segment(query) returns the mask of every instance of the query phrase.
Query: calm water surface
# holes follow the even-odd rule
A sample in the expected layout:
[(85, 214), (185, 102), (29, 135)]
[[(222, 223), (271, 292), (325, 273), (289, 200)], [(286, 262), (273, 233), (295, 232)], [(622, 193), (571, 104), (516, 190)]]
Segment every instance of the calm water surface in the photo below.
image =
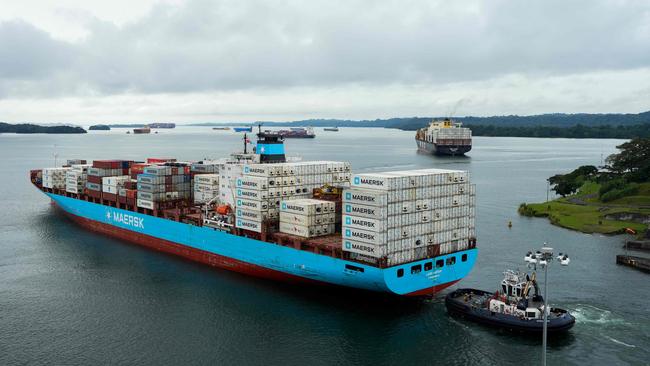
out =
[[(436, 363), (464, 365), (515, 364), (539, 361), (540, 339), (524, 339), (447, 317), (441, 296), (431, 301), (408, 301), (346, 291), (297, 288), (214, 269), (87, 232), (66, 219), (28, 182), (28, 169), (54, 165), (55, 153), (59, 162), (69, 158), (117, 158), (176, 157), (183, 160), (220, 157), (241, 146), (240, 137), (232, 132), (193, 127), (183, 127), (150, 135), (126, 135), (124, 130), (100, 131), (86, 135), (0, 135), (0, 239), (0, 365), (29, 364), (264, 364), (329, 365), (333, 364), (424, 365)], [(549, 343), (549, 364), (604, 365), (650, 363), (649, 275), (614, 264), (624, 238), (582, 234), (551, 226), (546, 220), (519, 217), (516, 212), (519, 203), (545, 200), (547, 176), (586, 164), (600, 164), (602, 157), (614, 152), (622, 140), (588, 140), (508, 138), (474, 138), (474, 148), (467, 158), (439, 158), (416, 153), (413, 133), (393, 130), (343, 128), (337, 133), (319, 131), (316, 140), (288, 140), (287, 153), (310, 159), (349, 160), (355, 172), (437, 167), (469, 170), (477, 187), (477, 230), (480, 252), (477, 266), (458, 286), (496, 289), (504, 269), (521, 267), (525, 252), (546, 243), (573, 256), (570, 267), (554, 266), (549, 273), (550, 302), (567, 307), (579, 321), (567, 336)]]

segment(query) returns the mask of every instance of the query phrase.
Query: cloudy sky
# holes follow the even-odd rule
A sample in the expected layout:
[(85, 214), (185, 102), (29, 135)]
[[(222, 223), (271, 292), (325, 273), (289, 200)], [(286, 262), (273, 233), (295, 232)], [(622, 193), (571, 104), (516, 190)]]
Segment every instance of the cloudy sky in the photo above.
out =
[(558, 112), (631, 113), (650, 110), (650, 1), (547, 0), (537, 1), (365, 1), (131, 0), (96, 1), (92, 0), (0, 0), (0, 122), (56, 122), (171, 121), (182, 122), (279, 120), (314, 118), (374, 119), (400, 116), (533, 114)]

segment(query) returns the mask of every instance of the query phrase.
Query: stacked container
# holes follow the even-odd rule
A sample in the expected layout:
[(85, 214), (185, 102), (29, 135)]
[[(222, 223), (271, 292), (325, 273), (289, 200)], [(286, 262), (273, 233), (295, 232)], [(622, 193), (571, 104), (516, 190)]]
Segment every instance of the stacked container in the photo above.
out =
[(428, 257), (433, 253), (440, 254), (466, 249), (474, 232), (475, 204), (474, 186), (469, 184), (468, 172), (433, 169), (392, 172), (354, 175), (351, 188), (343, 192), (343, 220), (342, 224), (343, 250), (350, 252), (352, 257), (387, 258), (387, 265), (393, 265), (408, 262)]
[(321, 187), (326, 184), (342, 186), (349, 186), (350, 174), (350, 164), (346, 162), (322, 161), (311, 161), (309, 162), (292, 162), (268, 164), (248, 164), (241, 167), (241, 174), (234, 177), (234, 183), (232, 190), (224, 188), (221, 194), (228, 199), (228, 191), (232, 195), (237, 218), (236, 227), (254, 231), (261, 232), (263, 220), (270, 220), (277, 223), (279, 216), (280, 202), (312, 197), (314, 188)]
[(70, 166), (72, 167), (66, 172), (66, 192), (77, 194), (81, 194), (86, 186), (87, 180), (87, 169), (92, 166), (89, 164), (75, 164)]
[(66, 167), (61, 167), (59, 168), (46, 168), (42, 170), (42, 183), (43, 187), (47, 188), (56, 189), (66, 189), (66, 172), (72, 168)]
[(130, 175), (121, 175), (119, 176), (111, 176), (102, 178), (102, 198), (109, 201), (117, 202), (120, 189), (125, 189), (125, 184), (130, 181)]
[(194, 203), (199, 204), (208, 203), (214, 199), (219, 196), (219, 174), (195, 174), (193, 181), (193, 191)]
[(190, 199), (191, 191), (191, 176), (189, 173), (189, 166), (179, 166), (153, 165), (144, 168), (144, 173), (137, 176), (137, 206), (142, 208), (151, 209), (157, 209), (161, 202), (181, 200), (186, 200)]
[(307, 238), (332, 234), (335, 232), (335, 202), (312, 199), (295, 199), (297, 200), (282, 201), (280, 205), (280, 221), (279, 228), (280, 232)]
[(129, 168), (132, 162), (121, 160), (94, 160), (92, 166), (87, 169), (87, 174), (86, 193), (90, 196), (96, 198), (102, 198), (102, 185), (104, 177), (108, 177), (121, 176), (129, 174)]

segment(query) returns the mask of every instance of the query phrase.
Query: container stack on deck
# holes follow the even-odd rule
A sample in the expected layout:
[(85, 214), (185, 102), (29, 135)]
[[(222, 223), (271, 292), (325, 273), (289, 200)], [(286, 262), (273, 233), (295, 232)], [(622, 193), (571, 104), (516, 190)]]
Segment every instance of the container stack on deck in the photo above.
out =
[(71, 165), (71, 169), (66, 171), (66, 192), (70, 193), (79, 194), (83, 193), (85, 187), (87, 182), (87, 169), (92, 166), (89, 164), (75, 164)]
[(467, 172), (430, 169), (431, 170), (405, 171), (355, 175), (352, 180), (352, 188), (345, 190), (343, 194), (343, 226), (342, 230), (343, 250), (349, 252), (351, 258), (371, 262), (386, 256), (387, 265), (395, 265), (468, 248), (474, 229), (474, 186), (470, 185)]
[(286, 201), (313, 197), (313, 189), (327, 184), (340, 185), (349, 185), (350, 173), (350, 164), (346, 162), (320, 161), (310, 162), (291, 162), (271, 164), (254, 164), (244, 165), (240, 176), (235, 177), (235, 186), (233, 190), (234, 204), (237, 218), (235, 227), (257, 232), (262, 232), (264, 221), (271, 221), (274, 225), (278, 224), (281, 201)]
[[(102, 191), (103, 177), (112, 177), (128, 175), (129, 171), (130, 161), (116, 160), (94, 160), (92, 166), (87, 169), (87, 175), (86, 194), (91, 197), (98, 199), (102, 199), (103, 197)], [(111, 199), (110, 193), (108, 193), (107, 198)]]
[(219, 196), (219, 174), (211, 173), (205, 174), (198, 174), (194, 175), (193, 184), (193, 196), (195, 204), (203, 204), (208, 203), (214, 199)]
[(279, 222), (279, 231), (283, 233), (294, 235), (306, 238), (334, 234), (335, 232), (335, 226), (336, 206), (335, 202), (312, 199), (295, 199), (297, 200), (282, 201), (280, 205)]
[(60, 168), (47, 168), (42, 170), (42, 183), (43, 187), (53, 189), (66, 189), (66, 172), (71, 169), (68, 167), (62, 167)]
[(190, 167), (177, 164), (180, 166), (158, 165), (152, 165), (144, 168), (144, 173), (137, 176), (137, 206), (144, 209), (156, 210), (160, 208), (162, 202), (185, 200), (189, 200), (191, 195), (191, 182)]

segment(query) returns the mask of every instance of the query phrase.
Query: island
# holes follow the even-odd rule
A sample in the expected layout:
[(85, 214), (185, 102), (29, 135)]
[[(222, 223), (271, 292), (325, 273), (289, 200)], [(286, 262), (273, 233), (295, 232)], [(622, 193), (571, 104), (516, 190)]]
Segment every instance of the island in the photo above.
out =
[(81, 127), (71, 126), (42, 126), (34, 124), (16, 124), (0, 123), (0, 133), (34, 134), (35, 133), (58, 134), (83, 134), (88, 132)]
[(626, 233), (636, 235), (639, 239), (650, 237), (648, 226), (650, 222), (650, 138), (637, 138), (616, 147), (621, 151), (609, 156), (606, 161), (607, 165), (599, 168), (592, 166), (582, 166), (567, 174), (560, 174), (550, 177), (548, 181), (554, 191), (562, 197), (543, 203), (522, 203), (517, 211), (522, 215), (533, 217), (547, 217), (551, 223), (562, 227), (587, 233), (618, 234)]
[(111, 129), (109, 125), (106, 125), (101, 124), (97, 125), (93, 125), (88, 128), (88, 130), (109, 130)]

